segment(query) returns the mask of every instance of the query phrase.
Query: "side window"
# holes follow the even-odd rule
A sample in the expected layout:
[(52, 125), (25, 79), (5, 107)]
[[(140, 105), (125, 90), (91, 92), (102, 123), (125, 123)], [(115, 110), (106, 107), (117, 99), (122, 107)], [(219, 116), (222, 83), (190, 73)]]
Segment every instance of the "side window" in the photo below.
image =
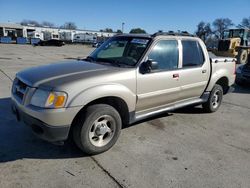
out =
[(205, 60), (203, 52), (198, 42), (194, 41), (183, 40), (182, 42), (183, 50), (183, 67), (192, 67), (201, 66), (204, 62)]
[(176, 40), (162, 40), (157, 43), (152, 50), (149, 55), (148, 58), (153, 60), (154, 61), (158, 62), (158, 69), (161, 70), (170, 70), (177, 69), (178, 65), (179, 57), (179, 53), (178, 44)]
[(249, 46), (250, 44), (250, 32), (248, 32), (247, 37), (247, 44), (245, 45)]

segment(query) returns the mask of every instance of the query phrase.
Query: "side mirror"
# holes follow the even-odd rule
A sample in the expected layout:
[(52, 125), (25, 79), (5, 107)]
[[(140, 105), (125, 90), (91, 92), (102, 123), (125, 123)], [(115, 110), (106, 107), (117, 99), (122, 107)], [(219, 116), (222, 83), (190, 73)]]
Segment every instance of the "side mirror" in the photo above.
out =
[(158, 62), (154, 61), (151, 59), (148, 60), (142, 63), (140, 69), (140, 73), (144, 74), (149, 73), (157, 69), (158, 69)]

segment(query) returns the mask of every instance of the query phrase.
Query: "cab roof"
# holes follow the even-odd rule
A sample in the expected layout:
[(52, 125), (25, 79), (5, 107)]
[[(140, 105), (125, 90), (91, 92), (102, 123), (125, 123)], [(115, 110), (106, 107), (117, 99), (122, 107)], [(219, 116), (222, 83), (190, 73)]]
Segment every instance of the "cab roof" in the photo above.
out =
[(189, 33), (185, 31), (181, 32), (175, 32), (171, 31), (167, 32), (163, 32), (159, 31), (161, 32), (157, 32), (153, 34), (120, 34), (116, 36), (120, 36), (129, 37), (146, 38), (151, 38), (151, 39), (156, 37), (159, 36), (179, 36), (192, 37), (196, 37), (195, 35), (189, 34)]

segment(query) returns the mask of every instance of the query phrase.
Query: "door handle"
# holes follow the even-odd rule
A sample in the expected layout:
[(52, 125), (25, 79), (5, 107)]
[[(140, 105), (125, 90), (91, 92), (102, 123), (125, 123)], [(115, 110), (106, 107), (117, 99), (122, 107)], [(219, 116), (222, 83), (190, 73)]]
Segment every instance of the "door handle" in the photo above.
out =
[(202, 70), (202, 72), (203, 74), (207, 72), (207, 70)]
[(173, 74), (173, 78), (179, 78), (179, 74), (177, 73), (175, 74)]

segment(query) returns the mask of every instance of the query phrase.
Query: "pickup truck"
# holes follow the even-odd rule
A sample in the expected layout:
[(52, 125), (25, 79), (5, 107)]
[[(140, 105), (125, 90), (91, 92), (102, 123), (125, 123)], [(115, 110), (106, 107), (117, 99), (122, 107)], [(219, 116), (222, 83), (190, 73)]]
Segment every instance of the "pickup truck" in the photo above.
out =
[(199, 38), (187, 34), (169, 33), (160, 32), (152, 35), (118, 35), (111, 38), (90, 54), (86, 59), (75, 61), (69, 61), (27, 69), (17, 73), (12, 88), (12, 108), (18, 120), (21, 120), (32, 128), (33, 132), (41, 138), (51, 142), (61, 142), (67, 140), (71, 134), (74, 141), (81, 150), (88, 154), (98, 154), (111, 148), (117, 140), (123, 126), (130, 124), (161, 113), (171, 111), (189, 105), (202, 105), (206, 112), (216, 112), (221, 104), (223, 95), (227, 93), (235, 80), (235, 58), (210, 58), (205, 45)]

